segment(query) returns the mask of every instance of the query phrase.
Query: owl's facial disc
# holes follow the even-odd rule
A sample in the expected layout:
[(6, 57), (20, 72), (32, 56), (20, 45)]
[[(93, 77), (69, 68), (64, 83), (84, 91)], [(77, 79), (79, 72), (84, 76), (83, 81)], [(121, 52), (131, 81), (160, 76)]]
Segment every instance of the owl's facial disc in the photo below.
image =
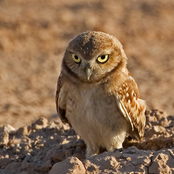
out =
[(88, 62), (85, 67), (85, 69), (87, 80), (90, 80), (90, 78), (92, 74), (92, 70)]

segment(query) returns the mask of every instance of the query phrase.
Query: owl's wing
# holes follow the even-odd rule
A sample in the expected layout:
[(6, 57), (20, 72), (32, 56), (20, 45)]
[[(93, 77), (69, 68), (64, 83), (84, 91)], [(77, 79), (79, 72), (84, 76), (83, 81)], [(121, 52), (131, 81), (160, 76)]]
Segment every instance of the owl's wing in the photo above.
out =
[(66, 116), (66, 112), (65, 108), (61, 107), (61, 105), (60, 101), (64, 100), (60, 98), (63, 96), (60, 96), (60, 91), (62, 90), (63, 84), (63, 76), (61, 73), (58, 79), (57, 85), (56, 98), (55, 97), (56, 102), (56, 106), (57, 112), (60, 117), (60, 119), (61, 119), (63, 123), (67, 123), (70, 124)]
[(140, 99), (139, 97), (139, 93), (138, 88), (134, 80), (130, 75), (125, 82), (119, 88), (117, 95), (117, 103), (120, 110), (123, 115), (126, 119), (128, 122), (129, 120), (132, 130), (133, 133), (140, 141), (143, 136), (144, 136), (145, 118), (145, 113), (146, 105), (145, 101)]

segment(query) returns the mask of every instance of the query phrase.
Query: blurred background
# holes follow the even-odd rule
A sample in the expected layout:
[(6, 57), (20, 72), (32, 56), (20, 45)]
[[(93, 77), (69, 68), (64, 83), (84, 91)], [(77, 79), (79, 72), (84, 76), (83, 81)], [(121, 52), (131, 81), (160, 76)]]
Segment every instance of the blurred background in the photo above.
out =
[(55, 95), (57, 79), (60, 72), (61, 61), (68, 42), (76, 35), (88, 30), (97, 30), (109, 33), (117, 37), (123, 45), (126, 54), (128, 58), (128, 69), (137, 82), (140, 90), (141, 98), (146, 100), (148, 109), (158, 109), (163, 110), (169, 114), (174, 114), (174, 0), (121, 0), (123, 1), (115, 0), (75, 0), (71, 1), (67, 0), (1, 0), (0, 3), (0, 124), (8, 123), (16, 128), (30, 123), (39, 117), (43, 116), (50, 118), (56, 114), (55, 99)]

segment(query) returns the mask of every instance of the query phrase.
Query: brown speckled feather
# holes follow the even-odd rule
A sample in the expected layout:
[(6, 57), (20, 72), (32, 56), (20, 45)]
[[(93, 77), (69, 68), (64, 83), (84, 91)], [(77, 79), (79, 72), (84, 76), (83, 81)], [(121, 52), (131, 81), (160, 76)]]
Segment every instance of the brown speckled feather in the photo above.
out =
[(139, 96), (139, 92), (136, 84), (134, 80), (131, 76), (128, 76), (127, 80), (119, 87), (117, 98), (117, 103), (121, 111), (126, 119), (130, 122), (132, 130), (133, 131), (135, 136), (140, 140), (143, 136), (144, 135), (145, 117), (145, 112), (146, 106), (145, 101), (140, 99)]

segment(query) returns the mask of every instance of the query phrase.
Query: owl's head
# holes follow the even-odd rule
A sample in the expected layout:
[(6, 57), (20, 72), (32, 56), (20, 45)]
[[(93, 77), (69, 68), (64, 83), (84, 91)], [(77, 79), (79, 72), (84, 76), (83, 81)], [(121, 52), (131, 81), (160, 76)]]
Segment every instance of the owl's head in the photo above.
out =
[(101, 32), (90, 31), (81, 34), (72, 39), (69, 43), (65, 52), (64, 57), (62, 63), (62, 67), (68, 75), (77, 78), (82, 81), (91, 82), (98, 81), (104, 78), (109, 74), (119, 69), (120, 68), (125, 68), (126, 66), (127, 59), (125, 54), (124, 53), (121, 43), (114, 37), (108, 34)]

